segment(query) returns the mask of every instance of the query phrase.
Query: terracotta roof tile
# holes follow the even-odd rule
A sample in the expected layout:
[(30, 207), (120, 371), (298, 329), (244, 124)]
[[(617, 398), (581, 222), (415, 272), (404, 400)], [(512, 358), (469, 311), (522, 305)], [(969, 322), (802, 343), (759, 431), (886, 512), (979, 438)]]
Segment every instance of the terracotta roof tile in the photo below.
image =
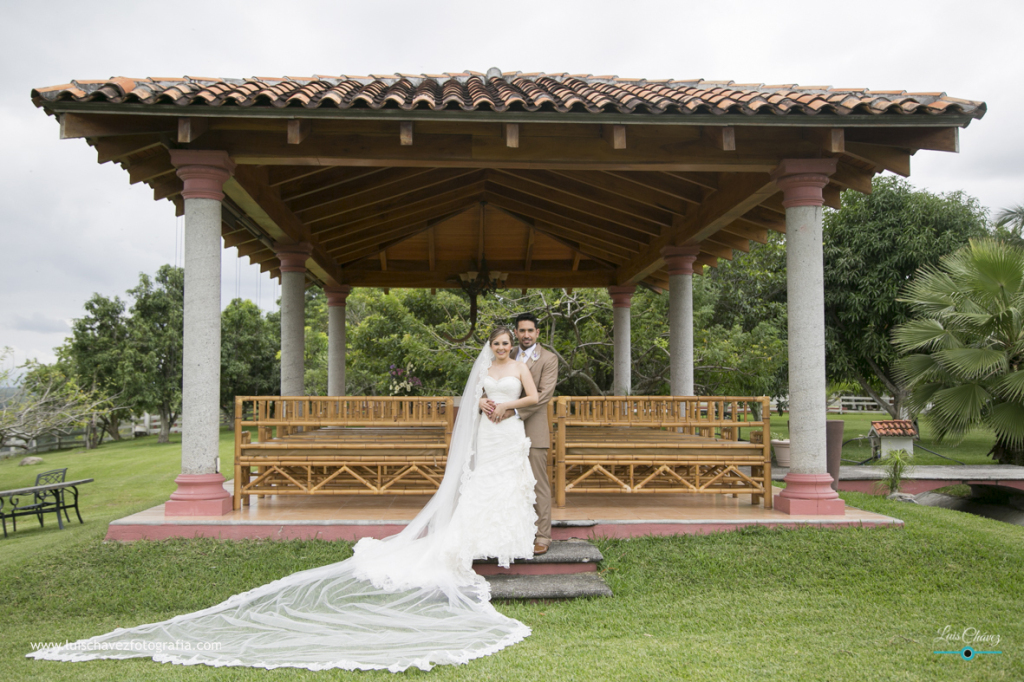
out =
[(106, 80), (79, 80), (66, 84), (34, 89), (31, 94), (38, 107), (60, 101), (157, 104), (183, 106), (293, 107), (305, 109), (367, 107), (371, 109), (453, 109), (503, 112), (508, 110), (636, 114), (793, 115), (964, 115), (980, 119), (987, 109), (984, 102), (954, 98), (940, 92), (873, 91), (861, 88), (832, 88), (828, 86), (771, 85), (725, 81), (683, 80), (652, 80), (578, 74), (505, 72), (492, 69), (487, 74), (469, 71), (440, 74), (394, 74), (287, 77), (233, 78), (197, 77), (113, 78)]
[(886, 420), (884, 421), (875, 421), (871, 422), (871, 427), (879, 436), (888, 437), (917, 437), (918, 434), (914, 428), (913, 422), (909, 420)]

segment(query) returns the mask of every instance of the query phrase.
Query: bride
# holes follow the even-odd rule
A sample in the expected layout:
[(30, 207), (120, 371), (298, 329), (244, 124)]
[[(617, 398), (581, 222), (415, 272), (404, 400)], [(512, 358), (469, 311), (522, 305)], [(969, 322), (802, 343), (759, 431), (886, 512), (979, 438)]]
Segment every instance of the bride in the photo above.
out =
[[(474, 558), (496, 557), (506, 568), (513, 558), (532, 558), (535, 533), (534, 480), (528, 458), (530, 442), (518, 417), (504, 414), (538, 402), (537, 390), (527, 366), (511, 360), (512, 334), (506, 327), (495, 328), (473, 365), (455, 423), (444, 476), (437, 492), (402, 532), (382, 540), (364, 538), (357, 543), (351, 559), (294, 574), (230, 598), (205, 610), (26, 654), (37, 659), (77, 661), (111, 658), (151, 657), (155, 661), (191, 665), (306, 668), (311, 669), (386, 669), (396, 673), (412, 667), (428, 670), (436, 664), (458, 664), (499, 651), (531, 634), (528, 626), (498, 613), (490, 603), (489, 583), (471, 569)], [(477, 409), (484, 391), (495, 406), (489, 414)]]

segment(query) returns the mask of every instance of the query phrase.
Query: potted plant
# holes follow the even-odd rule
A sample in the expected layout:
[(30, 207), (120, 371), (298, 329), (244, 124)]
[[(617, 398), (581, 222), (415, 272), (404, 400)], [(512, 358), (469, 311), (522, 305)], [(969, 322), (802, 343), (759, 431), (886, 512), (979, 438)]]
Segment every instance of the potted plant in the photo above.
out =
[(782, 438), (781, 434), (772, 431), (771, 436), (771, 444), (775, 456), (776, 464), (780, 467), (784, 467), (788, 468), (790, 465), (790, 440)]

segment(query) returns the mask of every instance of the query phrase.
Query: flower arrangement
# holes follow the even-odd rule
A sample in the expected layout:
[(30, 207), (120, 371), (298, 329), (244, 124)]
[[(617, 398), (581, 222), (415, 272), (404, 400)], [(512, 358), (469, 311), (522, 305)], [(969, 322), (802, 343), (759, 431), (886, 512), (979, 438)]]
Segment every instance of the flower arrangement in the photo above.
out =
[(389, 373), (391, 377), (389, 388), (390, 395), (395, 396), (408, 396), (415, 395), (418, 389), (422, 388), (423, 384), (421, 379), (413, 374), (415, 369), (414, 364), (410, 363), (404, 368), (394, 364), (390, 365)]

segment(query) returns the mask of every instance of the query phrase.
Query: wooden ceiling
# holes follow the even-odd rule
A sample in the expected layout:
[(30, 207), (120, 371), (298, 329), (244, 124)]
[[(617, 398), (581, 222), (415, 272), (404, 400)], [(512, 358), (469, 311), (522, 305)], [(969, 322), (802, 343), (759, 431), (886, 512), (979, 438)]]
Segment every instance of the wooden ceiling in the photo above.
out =
[(912, 155), (920, 149), (958, 151), (958, 125), (937, 117), (888, 121), (881, 116), (869, 124), (819, 118), (768, 125), (738, 118), (727, 126), (637, 117), (637, 125), (600, 123), (600, 114), (563, 122), (502, 122), (497, 114), (482, 111), (461, 120), (436, 120), (399, 111), (375, 112), (380, 120), (338, 112), (325, 117), (286, 109), (267, 112), (219, 109), (196, 116), (169, 115), (168, 106), (126, 111), (131, 106), (64, 103), (44, 107), (60, 119), (63, 138), (84, 138), (97, 150), (99, 163), (114, 162), (126, 168), (131, 182), (151, 185), (156, 199), (169, 199), (183, 211), (182, 184), (170, 162), (169, 149), (226, 150), (239, 166), (225, 187), (224, 243), (275, 277), (280, 273), (272, 242), (309, 241), (315, 248), (308, 264), (311, 283), (385, 287), (458, 288), (458, 273), (477, 269), (484, 257), (491, 269), (508, 272), (508, 287), (598, 287), (636, 283), (664, 289), (669, 281), (659, 250), (666, 245), (700, 244), (699, 265), (712, 265), (767, 239), (768, 230), (784, 231), (784, 207), (768, 173), (786, 158), (837, 158), (839, 168), (824, 191), (827, 206), (838, 207), (842, 189), (870, 192), (872, 175), (887, 170), (907, 176)]

